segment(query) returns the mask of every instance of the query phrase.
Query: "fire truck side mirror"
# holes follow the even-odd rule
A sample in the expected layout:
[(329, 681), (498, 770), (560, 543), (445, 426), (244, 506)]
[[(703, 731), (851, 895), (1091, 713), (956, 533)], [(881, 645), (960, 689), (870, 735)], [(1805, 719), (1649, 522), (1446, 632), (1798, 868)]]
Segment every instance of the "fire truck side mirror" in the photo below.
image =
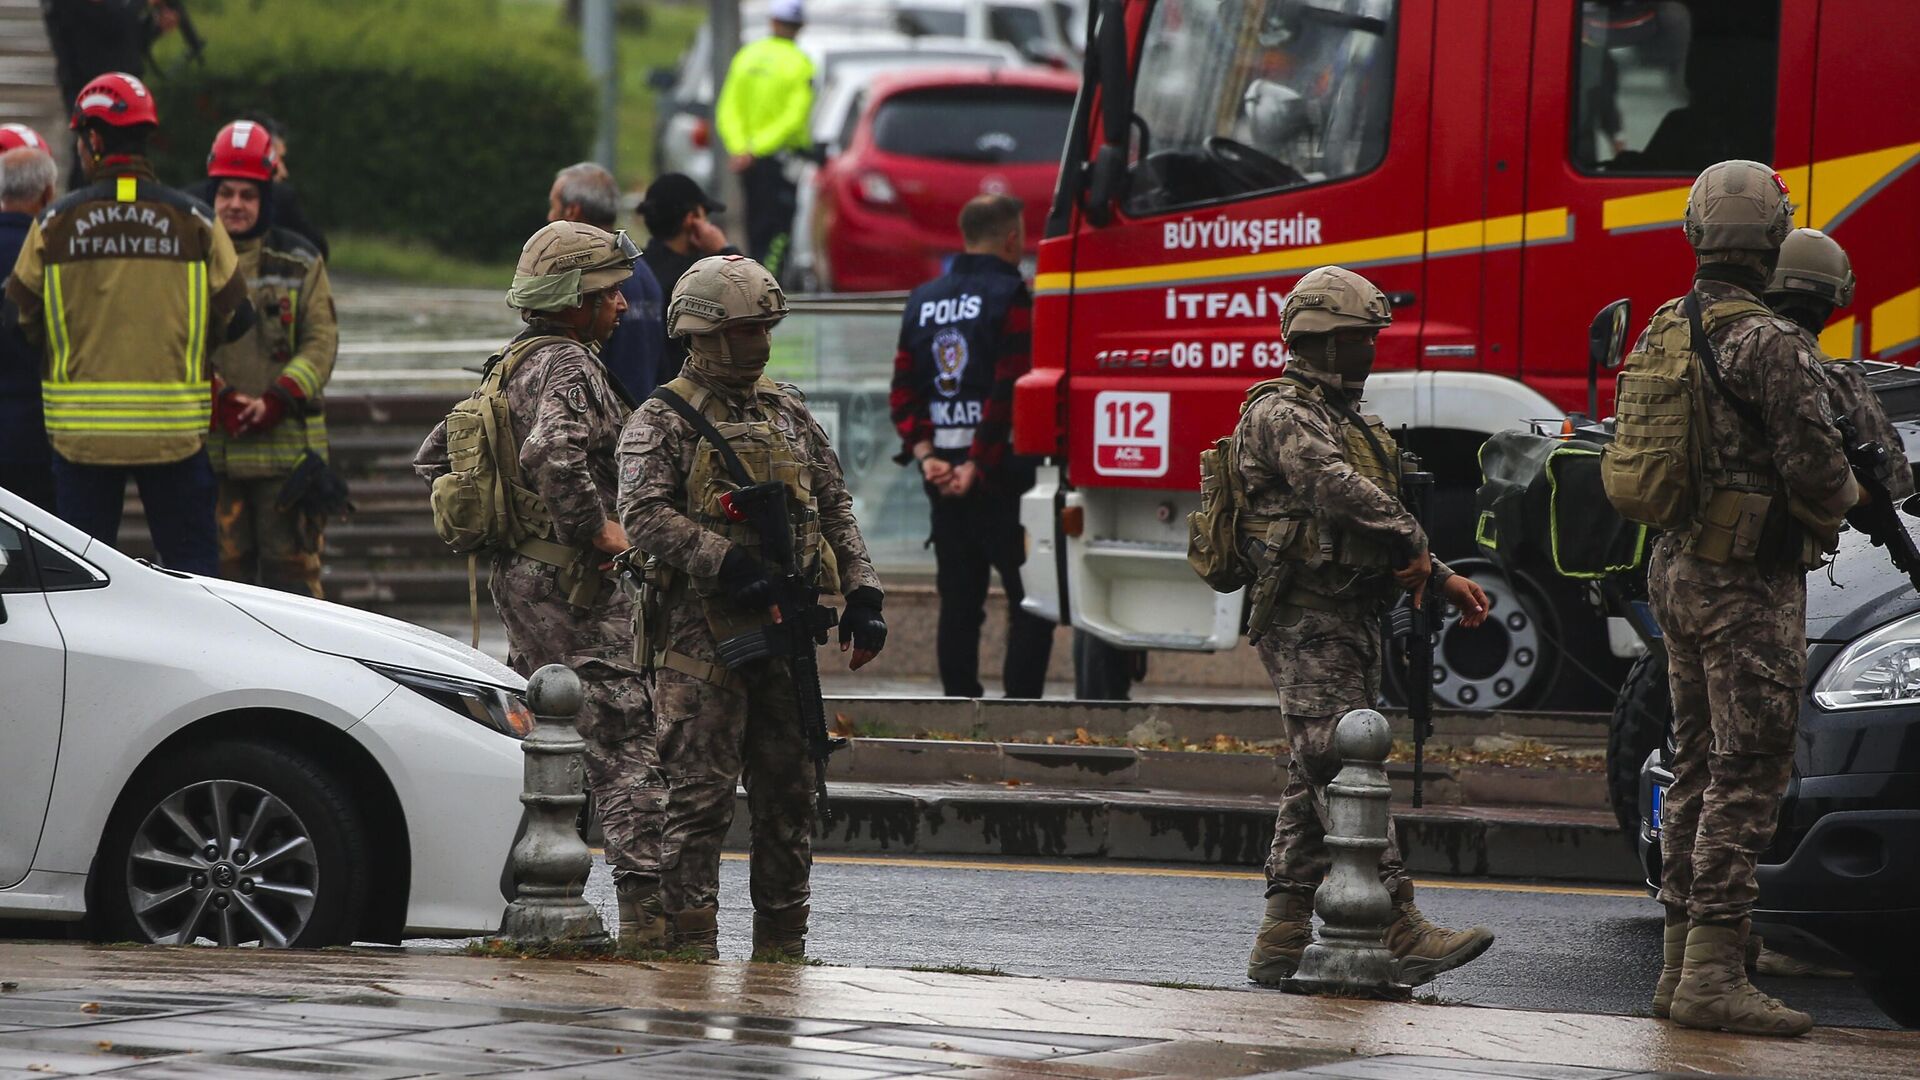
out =
[(1594, 370), (1613, 370), (1621, 367), (1631, 306), (1628, 299), (1620, 299), (1606, 306), (1595, 317), (1589, 329), (1590, 368)]
[(1123, 197), (1128, 168), (1128, 148), (1133, 112), (1124, 4), (1118, 0), (1100, 0), (1090, 72), (1096, 78), (1100, 95), (1102, 140), (1088, 167), (1083, 208), (1088, 220), (1098, 228), (1110, 222), (1113, 204)]

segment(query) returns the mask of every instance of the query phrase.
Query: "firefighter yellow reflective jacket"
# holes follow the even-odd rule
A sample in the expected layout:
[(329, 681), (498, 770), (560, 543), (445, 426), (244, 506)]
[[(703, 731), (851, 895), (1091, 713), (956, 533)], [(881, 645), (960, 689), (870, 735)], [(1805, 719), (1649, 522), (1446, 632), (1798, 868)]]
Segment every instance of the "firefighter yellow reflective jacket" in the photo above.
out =
[(254, 398), (277, 388), (290, 403), (281, 422), (266, 431), (231, 438), (217, 427), (209, 434), (208, 449), (215, 472), (235, 478), (262, 478), (289, 474), (310, 448), (325, 458), (328, 447), (322, 396), (334, 368), (338, 342), (335, 308), (323, 258), (309, 240), (275, 226), (257, 238), (234, 241), (240, 274), (259, 319), (245, 335), (213, 352), (213, 367), (229, 388)]
[(238, 275), (234, 247), (206, 204), (158, 183), (144, 159), (116, 163), (92, 184), (55, 202), (31, 226), (6, 290), (28, 343), (44, 350), (43, 397), (48, 435), (54, 449), (71, 462), (108, 465), (163, 464), (187, 458), (203, 447), (211, 412), (208, 346), (223, 339), (229, 321), (246, 300), (245, 280)]

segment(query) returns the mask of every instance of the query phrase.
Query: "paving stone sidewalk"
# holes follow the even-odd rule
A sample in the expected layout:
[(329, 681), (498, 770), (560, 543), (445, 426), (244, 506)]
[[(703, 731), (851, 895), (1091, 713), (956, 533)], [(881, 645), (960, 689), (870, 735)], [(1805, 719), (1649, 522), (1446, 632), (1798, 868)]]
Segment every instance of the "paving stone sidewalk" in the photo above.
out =
[(707, 1077), (796, 1076), (860, 1080), (898, 1076), (1079, 1078), (1298, 1076), (1363, 1080), (1514, 1078), (1588, 1080), (1675, 1075), (1905, 1077), (1920, 1047), (1920, 1034), (1825, 1028), (1802, 1040), (1775, 1041), (1702, 1034), (1648, 1019), (1291, 997), (1279, 994), (851, 968), (511, 961), (366, 949), (311, 953), (0, 942), (0, 1080), (46, 1076), (193, 1077), (521, 1075)]

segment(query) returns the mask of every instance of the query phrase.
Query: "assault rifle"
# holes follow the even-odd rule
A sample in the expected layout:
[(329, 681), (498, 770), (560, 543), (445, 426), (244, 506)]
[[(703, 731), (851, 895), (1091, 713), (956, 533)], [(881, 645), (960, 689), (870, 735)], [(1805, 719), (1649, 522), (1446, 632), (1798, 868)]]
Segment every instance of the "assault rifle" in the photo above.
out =
[(834, 610), (819, 604), (819, 592), (801, 565), (788, 515), (788, 491), (781, 481), (764, 481), (739, 488), (720, 499), (728, 518), (749, 525), (761, 537), (763, 558), (776, 570), (770, 600), (779, 613), (779, 622), (718, 642), (720, 661), (730, 669), (750, 661), (776, 656), (787, 658), (794, 681), (803, 731), (814, 767), (816, 803), (821, 819), (831, 819), (825, 775), (831, 753), (847, 746), (847, 739), (828, 736), (816, 649), (825, 644), (838, 619)]
[[(1430, 571), (1419, 606), (1410, 603), (1394, 612), (1391, 625), (1392, 635), (1404, 642), (1406, 679), (1404, 688), (1413, 735), (1414, 771), (1412, 804), (1416, 809), (1423, 805), (1424, 743), (1433, 733), (1432, 704), (1432, 679), (1434, 667), (1434, 639), (1440, 625), (1435, 613), (1440, 603), (1435, 576)], [(1418, 459), (1408, 453), (1402, 458), (1413, 467), (1403, 471), (1400, 480), (1401, 500), (1412, 516), (1426, 529), (1429, 525), (1429, 498), (1434, 479), (1432, 474), (1419, 469)]]
[(1868, 496), (1868, 501), (1850, 510), (1846, 516), (1849, 523), (1869, 538), (1873, 545), (1885, 547), (1895, 567), (1906, 573), (1916, 590), (1920, 590), (1920, 551), (1902, 521), (1889, 490), (1891, 468), (1887, 449), (1878, 442), (1862, 439), (1850, 416), (1840, 415), (1833, 420), (1841, 435), (1846, 456), (1858, 483)]

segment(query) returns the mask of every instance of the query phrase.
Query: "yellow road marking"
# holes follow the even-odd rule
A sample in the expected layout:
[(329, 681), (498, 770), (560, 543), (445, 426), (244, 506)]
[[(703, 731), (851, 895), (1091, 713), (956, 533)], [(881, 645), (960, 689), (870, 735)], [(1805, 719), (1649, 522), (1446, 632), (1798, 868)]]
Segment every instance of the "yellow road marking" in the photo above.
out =
[[(960, 860), (903, 856), (819, 855), (813, 861), (825, 864), (905, 868), (1169, 878), (1259, 880), (1263, 874), (1250, 869), (1213, 869), (1145, 866), (1087, 865)], [(1612, 887), (1526, 883), (1415, 879), (1420, 888), (1550, 895), (1575, 895), (1641, 898), (1647, 894), (1642, 890)], [(728, 861), (746, 861), (748, 854), (729, 852), (722, 855)]]

